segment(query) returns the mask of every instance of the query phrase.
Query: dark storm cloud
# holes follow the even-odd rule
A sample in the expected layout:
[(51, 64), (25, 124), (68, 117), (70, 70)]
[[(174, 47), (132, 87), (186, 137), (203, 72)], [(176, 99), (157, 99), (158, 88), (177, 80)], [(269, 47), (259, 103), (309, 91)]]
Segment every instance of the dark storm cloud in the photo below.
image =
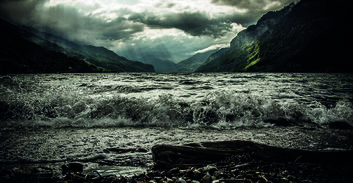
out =
[(229, 21), (240, 24), (246, 27), (252, 24), (256, 23), (257, 20), (264, 14), (269, 11), (276, 10), (277, 10), (292, 2), (296, 2), (299, 0), (212, 0), (211, 2), (217, 5), (223, 5), (235, 7), (240, 9), (247, 10), (243, 13), (235, 13), (232, 15), (228, 15), (227, 18)]
[(97, 31), (101, 31), (101, 35), (100, 39), (113, 40), (127, 39), (131, 37), (134, 34), (138, 32), (143, 32), (144, 28), (144, 25), (140, 24), (132, 23), (123, 18), (124, 19), (118, 18), (108, 23), (104, 23), (100, 22), (101, 26), (102, 29), (98, 28)]
[(293, 0), (212, 0), (211, 2), (215, 4), (226, 5), (234, 6), (238, 8), (247, 9), (251, 10), (262, 9), (272, 3), (277, 3), (277, 5), (282, 6), (287, 4), (291, 2), (293, 2)]
[(0, 2), (1, 17), (15, 23), (33, 27), (65, 37), (75, 40), (79, 40), (87, 43), (94, 39), (107, 40), (117, 40), (130, 38), (134, 33), (143, 31), (145, 27), (141, 24), (129, 21), (125, 18), (120, 17), (108, 22), (90, 15), (84, 15), (73, 7), (71, 7), (60, 5), (49, 7), (44, 7), (45, 0), (8, 0)]
[(211, 2), (215, 4), (224, 5), (226, 5), (235, 6), (239, 8), (252, 9), (257, 7), (257, 8), (267, 0), (257, 0), (253, 1), (249, 0), (212, 0)]
[(18, 23), (22, 24), (25, 22), (29, 22), (33, 21), (33, 15), (37, 13), (36, 12), (37, 8), (42, 6), (47, 0), (1, 0), (0, 3), (0, 17), (4, 19), (6, 19), (10, 21), (16, 21), (16, 23)]
[(179, 29), (193, 36), (201, 36), (205, 35), (209, 36), (218, 37), (222, 36), (226, 33), (231, 30), (231, 26), (227, 20), (222, 18), (212, 18), (208, 17), (205, 13), (197, 12), (183, 12), (181, 13), (177, 13), (158, 16), (152, 13), (148, 13), (134, 14), (129, 17), (129, 20), (142, 23), (152, 28), (160, 29), (167, 28), (174, 28)]
[[(145, 26), (156, 29), (175, 28), (181, 30), (190, 35), (195, 36), (211, 36), (215, 38), (222, 37), (228, 32), (232, 30), (231, 23), (236, 23), (245, 26), (251, 25), (267, 11), (263, 8), (275, 2), (274, 8), (278, 8), (294, 0), (212, 0), (212, 4), (231, 6), (247, 10), (244, 12), (235, 12), (231, 14), (227, 14), (212, 16), (203, 11), (193, 12), (188, 11), (162, 14), (148, 11), (137, 13), (127, 9), (124, 15), (129, 16), (121, 16), (108, 22), (93, 16), (85, 15), (76, 8), (69, 6), (59, 5), (48, 7), (43, 6), (49, 0), (2, 0), (0, 3), (0, 16), (13, 22), (35, 27), (67, 37), (87, 40), (94, 36), (99, 39), (104, 40), (113, 40), (128, 39), (136, 33), (143, 31)], [(163, 1), (158, 5), (164, 7), (173, 8), (177, 4)]]

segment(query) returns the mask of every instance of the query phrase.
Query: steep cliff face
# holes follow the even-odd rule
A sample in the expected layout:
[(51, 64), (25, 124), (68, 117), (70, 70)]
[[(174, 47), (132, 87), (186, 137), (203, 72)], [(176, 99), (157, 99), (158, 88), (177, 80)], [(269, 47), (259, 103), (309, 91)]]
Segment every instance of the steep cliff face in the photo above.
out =
[[(350, 14), (348, 1), (338, 0), (334, 2), (327, 0), (302, 0), (296, 4), (291, 4), (279, 11), (270, 12), (266, 14), (254, 25), (241, 32), (232, 40), (230, 49), (221, 57), (208, 64), (219, 65), (213, 71), (217, 71), (250, 72), (254, 71), (259, 72), (353, 72), (350, 66), (352, 62), (347, 54), (351, 51), (352, 33), (353, 29), (348, 25)], [(204, 64), (198, 71), (203, 72), (210, 71), (202, 68), (211, 68)], [(226, 71), (219, 68), (227, 68)], [(228, 67), (221, 66), (226, 64)]]
[(350, 66), (351, 62), (347, 54), (353, 48), (347, 43), (352, 42), (352, 27), (346, 25), (350, 18), (350, 7), (347, 1), (342, 0), (338, 0), (334, 2), (327, 0), (301, 0), (288, 15), (284, 16), (274, 28), (272, 33), (265, 37), (259, 40), (260, 54), (261, 61), (246, 71), (258, 71), (297, 72), (353, 72)]
[(291, 4), (283, 8), (282, 10), (278, 11), (269, 12), (263, 16), (259, 19), (256, 25), (252, 25), (238, 34), (231, 42), (230, 44), (231, 48), (239, 48), (256, 40), (261, 39), (263, 35), (264, 36), (272, 33), (275, 25), (286, 15), (290, 12), (295, 5), (296, 4), (292, 3)]

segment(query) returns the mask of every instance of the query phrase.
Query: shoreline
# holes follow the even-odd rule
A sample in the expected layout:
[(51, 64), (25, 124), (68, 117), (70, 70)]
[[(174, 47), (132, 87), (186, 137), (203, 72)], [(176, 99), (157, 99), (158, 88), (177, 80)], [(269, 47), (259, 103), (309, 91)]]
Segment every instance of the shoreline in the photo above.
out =
[[(55, 177), (52, 169), (41, 167), (33, 168), (30, 173), (26, 173), (18, 171), (1, 169), (0, 174), (2, 182), (25, 182), (39, 183), (44, 182), (49, 183), (68, 182), (79, 183), (83, 182), (88, 183), (124, 183), (128, 182), (137, 183), (147, 182), (166, 183), (207, 183), (230, 182), (334, 182), (349, 182), (353, 180), (351, 173), (353, 170), (353, 156), (349, 156), (353, 151), (334, 151), (328, 156), (321, 157), (334, 159), (336, 155), (342, 161), (311, 161), (309, 156), (304, 162), (300, 160), (301, 156), (293, 161), (293, 153), (301, 154), (306, 151), (299, 150), (273, 147), (256, 143), (249, 141), (219, 141), (221, 142), (201, 143), (203, 152), (195, 143), (178, 146), (157, 145), (153, 147), (154, 161), (154, 166), (148, 169), (142, 174), (132, 176), (106, 175), (102, 175), (96, 171), (88, 173), (83, 173), (83, 164), (79, 163), (70, 163), (62, 167), (63, 177)], [(156, 156), (157, 150), (161, 146), (165, 146), (163, 151), (167, 152), (172, 151), (182, 158), (184, 158), (191, 154), (191, 157), (196, 158), (198, 162), (205, 162), (198, 164), (174, 164), (174, 166), (161, 166), (160, 160), (170, 159), (170, 157), (162, 156)], [(228, 152), (223, 157), (211, 162), (212, 158), (203, 156), (197, 157), (198, 153), (213, 157), (215, 148), (219, 152)], [(347, 156), (342, 157), (342, 152), (348, 152)], [(281, 158), (277, 159), (277, 155), (283, 153)], [(233, 149), (229, 155), (229, 149)], [(267, 153), (271, 158), (266, 157)], [(275, 151), (275, 155), (270, 153)], [(348, 158), (345, 162), (343, 158)], [(235, 142), (236, 146), (231, 145)], [(180, 152), (180, 148), (185, 148), (181, 151)], [(287, 156), (290, 158), (282, 159)], [(234, 150), (234, 147), (240, 148)], [(310, 156), (315, 156), (315, 153)]]
[[(345, 129), (320, 128), (305, 124), (310, 126), (275, 126), (268, 128), (242, 128), (231, 130), (202, 129), (158, 128), (134, 128), (130, 127), (118, 128), (94, 128), (86, 129), (78, 128), (74, 129), (68, 128), (63, 129), (43, 128), (20, 129), (8, 131), (4, 129), (0, 130), (2, 143), (0, 152), (2, 159), (0, 163), (1, 170), (0, 179), (9, 182), (92, 182), (127, 182), (138, 181), (166, 182), (177, 181), (181, 178), (187, 182), (192, 179), (187, 172), (195, 171), (203, 167), (197, 168), (193, 166), (178, 169), (169, 173), (170, 169), (152, 169), (154, 164), (152, 160), (152, 147), (160, 144), (179, 145), (212, 141), (244, 140), (283, 148), (318, 151), (343, 150), (352, 150), (353, 144), (353, 130)], [(345, 164), (324, 165), (296, 163), (279, 163), (260, 160), (255, 161), (251, 154), (246, 153), (242, 156), (231, 157), (232, 161), (228, 160), (204, 165), (204, 167), (210, 166), (216, 166), (218, 170), (225, 177), (217, 177), (211, 181), (238, 182), (249, 182), (253, 179), (262, 182), (266, 181), (257, 175), (263, 176), (268, 180), (275, 182), (283, 182), (282, 178), (299, 182), (306, 180), (315, 180), (310, 178), (309, 174), (315, 174), (316, 179), (324, 182), (328, 174), (331, 181), (335, 180), (334, 174), (344, 174), (340, 176), (346, 179), (351, 178), (345, 173), (347, 169), (353, 171), (352, 166)], [(75, 163), (75, 161), (85, 165), (83, 173), (75, 173), (69, 177), (62, 175), (61, 166), (67, 163)], [(46, 160), (61, 160), (56, 163), (40, 163)], [(17, 164), (7, 164), (3, 161), (16, 160)], [(23, 164), (25, 159), (28, 164)], [(204, 175), (208, 174), (199, 170)], [(295, 179), (291, 176), (300, 177)], [(43, 151), (36, 151), (43, 148)], [(261, 174), (255, 172), (262, 172)]]

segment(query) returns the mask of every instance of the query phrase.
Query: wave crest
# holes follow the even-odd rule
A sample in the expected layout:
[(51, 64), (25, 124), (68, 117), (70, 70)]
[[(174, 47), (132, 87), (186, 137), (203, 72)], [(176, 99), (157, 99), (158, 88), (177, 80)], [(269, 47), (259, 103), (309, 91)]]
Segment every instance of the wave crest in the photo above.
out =
[(129, 126), (183, 127), (208, 126), (219, 128), (256, 127), (268, 127), (274, 125), (285, 125), (289, 123), (293, 124), (305, 122), (315, 123), (319, 125), (325, 125), (331, 122), (339, 121), (343, 121), (351, 125), (353, 120), (353, 104), (346, 100), (341, 100), (337, 102), (335, 107), (329, 108), (322, 104), (317, 102), (306, 104), (302, 104), (296, 101), (292, 100), (281, 101), (261, 96), (241, 93), (233, 93), (229, 91), (211, 92), (201, 100), (188, 102), (183, 100), (174, 98), (172, 95), (161, 95), (158, 99), (138, 98), (129, 98), (117, 96), (103, 97), (83, 97), (79, 95), (74, 95), (62, 94), (57, 96), (47, 95), (30, 100), (0, 100), (2, 108), (0, 114), (3, 121), (13, 121), (15, 125), (38, 126), (48, 126), (60, 128), (67, 127), (106, 127)]

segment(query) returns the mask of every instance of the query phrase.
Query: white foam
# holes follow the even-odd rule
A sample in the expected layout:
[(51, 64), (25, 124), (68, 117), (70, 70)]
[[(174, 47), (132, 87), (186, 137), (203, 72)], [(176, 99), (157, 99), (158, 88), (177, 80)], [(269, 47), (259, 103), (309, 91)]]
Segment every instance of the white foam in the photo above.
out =
[[(17, 76), (6, 84), (0, 84), (1, 105), (5, 106), (1, 114), (0, 119), (13, 120), (17, 125), (34, 126), (50, 126), (58, 128), (69, 127), (83, 127), (144, 126), (179, 127), (197, 127), (209, 126), (217, 128), (258, 127), (272, 127), (271, 121), (298, 123), (305, 121), (325, 125), (331, 122), (342, 121), (353, 125), (353, 110), (352, 103), (344, 99), (340, 100), (332, 107), (327, 107), (323, 104), (305, 95), (307, 91), (287, 89), (291, 81), (280, 82), (288, 76), (273, 81), (272, 76), (260, 74), (262, 78), (254, 77), (240, 78), (229, 75), (219, 75), (199, 76), (202, 80), (198, 80), (193, 76), (166, 76), (166, 78), (171, 77), (165, 84), (158, 83), (164, 86), (173, 84), (178, 92), (175, 96), (169, 88), (163, 92), (158, 92), (162, 89), (156, 90), (149, 95), (144, 95), (150, 90), (145, 90), (134, 97), (122, 94), (118, 89), (120, 85), (134, 87), (129, 80), (129, 84), (124, 85), (119, 80), (120, 75), (109, 79), (97, 77), (100, 81), (93, 79), (97, 76), (86, 75), (72, 79), (68, 75), (64, 80), (56, 78), (47, 80), (39, 75), (33, 75), (34, 79)], [(170, 79), (181, 78), (193, 81), (196, 89), (192, 89), (189, 85), (180, 84), (177, 80)], [(198, 97), (191, 99), (178, 94), (186, 92), (193, 93)], [(197, 88), (206, 84), (214, 86), (212, 90)], [(230, 82), (235, 83), (232, 87), (223, 87), (222, 82)], [(134, 84), (139, 84), (138, 89), (145, 87), (135, 78)], [(153, 80), (145, 79), (146, 84), (156, 84)], [(35, 80), (43, 83), (36, 85), (30, 85)], [(266, 85), (262, 84), (265, 77), (269, 77)], [(27, 89), (23, 90), (22, 84), (29, 85)], [(301, 92), (305, 92), (303, 97), (296, 96)], [(161, 80), (162, 76), (154, 75), (157, 79)], [(277, 91), (277, 86), (281, 86), (281, 90)], [(238, 86), (238, 82), (246, 84)], [(81, 84), (87, 82), (86, 86)]]
[(230, 92), (217, 92), (209, 95), (202, 100), (188, 103), (179, 99), (174, 99), (170, 96), (162, 96), (158, 99), (154, 100), (140, 99), (130, 99), (118, 97), (112, 97), (93, 101), (91, 100), (81, 100), (72, 105), (63, 105), (62, 108), (58, 107), (52, 109), (59, 114), (56, 118), (51, 118), (42, 113), (38, 114), (33, 118), (31, 126), (51, 126), (56, 128), (71, 127), (89, 128), (94, 127), (140, 126), (181, 127), (187, 126), (197, 128), (204, 126), (208, 126), (216, 128), (261, 127), (270, 127), (274, 124), (264, 122), (279, 119), (299, 123), (304, 121), (308, 121), (323, 125), (330, 122), (343, 121), (351, 123), (353, 118), (353, 110), (352, 105), (349, 101), (343, 100), (339, 101), (334, 108), (327, 108), (323, 105), (316, 102), (311, 105), (304, 105), (294, 101), (278, 101), (263, 97), (258, 95), (234, 94)]

